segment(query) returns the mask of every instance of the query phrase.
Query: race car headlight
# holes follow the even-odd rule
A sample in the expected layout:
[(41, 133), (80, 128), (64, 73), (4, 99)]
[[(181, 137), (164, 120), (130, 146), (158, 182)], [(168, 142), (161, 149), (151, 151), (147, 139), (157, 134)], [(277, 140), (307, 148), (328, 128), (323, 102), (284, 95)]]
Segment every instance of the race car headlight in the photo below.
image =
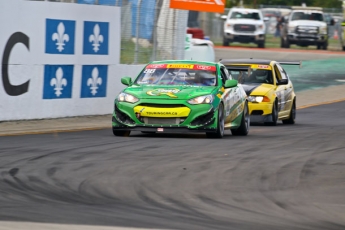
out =
[(248, 99), (249, 102), (258, 103), (265, 102), (269, 102), (270, 100), (268, 97), (264, 96), (249, 96)]
[(188, 103), (193, 105), (198, 104), (209, 104), (213, 102), (213, 95), (204, 95), (206, 96), (201, 96), (188, 100)]
[(140, 100), (134, 96), (130, 94), (124, 93), (120, 93), (118, 97), (118, 101), (123, 102), (135, 103)]

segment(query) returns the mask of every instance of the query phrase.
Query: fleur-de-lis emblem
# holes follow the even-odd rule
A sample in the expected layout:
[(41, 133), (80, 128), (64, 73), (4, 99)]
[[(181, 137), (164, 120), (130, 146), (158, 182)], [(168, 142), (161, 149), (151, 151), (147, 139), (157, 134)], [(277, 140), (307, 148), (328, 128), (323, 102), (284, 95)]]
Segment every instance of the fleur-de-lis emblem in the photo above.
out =
[(63, 79), (63, 71), (61, 67), (59, 67), (56, 72), (56, 77), (51, 79), (50, 84), (52, 86), (56, 85), (55, 86), (55, 88), (54, 88), (56, 96), (58, 97), (62, 94), (61, 90), (62, 91), (64, 86), (67, 86), (67, 81), (64, 77)]
[(103, 44), (104, 39), (103, 35), (100, 34), (100, 28), (98, 24), (97, 23), (94, 27), (93, 32), (93, 34), (89, 36), (89, 42), (92, 42), (93, 50), (96, 52), (98, 52), (101, 41)]
[(52, 35), (52, 40), (55, 41), (56, 39), (57, 43), (56, 41), (57, 48), (59, 51), (60, 53), (64, 48), (65, 44), (65, 40), (67, 43), (69, 40), (69, 35), (67, 34), (65, 34), (65, 27), (63, 23), (61, 22), (60, 22), (57, 28), (57, 32)]
[(95, 95), (97, 93), (97, 89), (100, 88), (97, 86), (102, 84), (102, 78), (99, 77), (99, 72), (97, 67), (95, 67), (92, 71), (92, 77), (88, 79), (87, 84), (87, 85), (91, 87), (90, 88), (92, 95)]

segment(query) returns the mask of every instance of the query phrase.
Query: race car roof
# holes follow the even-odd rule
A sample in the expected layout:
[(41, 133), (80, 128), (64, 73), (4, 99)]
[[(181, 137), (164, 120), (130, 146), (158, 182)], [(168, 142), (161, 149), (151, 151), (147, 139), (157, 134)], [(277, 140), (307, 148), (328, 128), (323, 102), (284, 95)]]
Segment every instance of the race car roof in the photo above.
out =
[(225, 65), (229, 65), (244, 64), (255, 64), (270, 65), (270, 64), (272, 60), (258, 59), (223, 59), (225, 60), (221, 60), (220, 62)]
[(217, 62), (202, 61), (192, 60), (162, 60), (160, 61), (154, 61), (147, 63), (150, 64), (170, 64), (175, 63), (175, 64), (179, 63), (192, 64), (200, 64), (213, 65), (217, 65)]

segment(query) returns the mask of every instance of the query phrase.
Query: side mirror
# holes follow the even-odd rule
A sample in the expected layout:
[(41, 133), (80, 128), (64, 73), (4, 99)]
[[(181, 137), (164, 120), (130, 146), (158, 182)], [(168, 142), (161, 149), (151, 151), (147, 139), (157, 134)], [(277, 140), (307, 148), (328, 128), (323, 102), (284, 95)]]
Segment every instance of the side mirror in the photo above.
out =
[(122, 78), (121, 79), (121, 83), (128, 86), (132, 85), (132, 81), (131, 77), (124, 77)]
[(224, 20), (228, 19), (227, 18), (227, 15), (222, 15), (220, 18)]
[(236, 80), (232, 80), (234, 79), (230, 80), (226, 80), (224, 87), (225, 88), (232, 88), (237, 86), (238, 85), (238, 81)]
[(282, 80), (278, 80), (277, 85), (284, 85), (288, 84), (288, 79), (280, 79)]
[(330, 22), (330, 26), (334, 26), (335, 25), (335, 21), (334, 18), (331, 18)]

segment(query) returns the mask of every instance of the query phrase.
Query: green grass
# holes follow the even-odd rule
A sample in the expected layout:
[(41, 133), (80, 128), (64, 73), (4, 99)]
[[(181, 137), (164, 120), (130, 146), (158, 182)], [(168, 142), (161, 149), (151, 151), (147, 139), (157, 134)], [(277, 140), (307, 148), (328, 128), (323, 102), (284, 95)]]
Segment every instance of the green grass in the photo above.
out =
[[(267, 35), (266, 36), (265, 47), (268, 48), (280, 48), (280, 37), (274, 37), (273, 35), (269, 34)], [(329, 43), (328, 50), (341, 50), (341, 46), (339, 40), (338, 40), (331, 38), (330, 40), (329, 38)], [(291, 45), (291, 49), (295, 49), (310, 50), (316, 49), (316, 46), (313, 46), (303, 47), (295, 45)], [(235, 43), (229, 45), (244, 47), (257, 47), (257, 45), (256, 44)], [(217, 46), (222, 46), (222, 43), (218, 41), (213, 43)]]
[[(138, 44), (136, 52), (136, 45), (133, 41), (129, 40), (122, 40), (121, 45), (120, 64), (142, 64), (150, 62), (152, 58), (153, 49), (152, 46), (145, 48), (139, 45)], [(280, 38), (277, 38), (270, 34), (266, 36), (265, 48), (280, 48)], [(328, 50), (342, 50), (340, 45), (339, 40), (333, 39), (329, 39), (329, 43)], [(314, 50), (316, 49), (316, 46), (302, 47), (294, 45), (291, 45), (291, 49)], [(229, 46), (250, 47), (257, 47), (257, 44), (248, 44), (234, 43)], [(222, 41), (213, 41), (216, 46), (222, 46)]]
[(120, 63), (123, 64), (138, 64), (147, 63), (149, 62), (152, 55), (152, 47), (145, 48), (139, 45), (137, 47), (137, 52), (136, 49), (136, 44), (130, 40), (122, 40), (121, 42), (121, 46)]

